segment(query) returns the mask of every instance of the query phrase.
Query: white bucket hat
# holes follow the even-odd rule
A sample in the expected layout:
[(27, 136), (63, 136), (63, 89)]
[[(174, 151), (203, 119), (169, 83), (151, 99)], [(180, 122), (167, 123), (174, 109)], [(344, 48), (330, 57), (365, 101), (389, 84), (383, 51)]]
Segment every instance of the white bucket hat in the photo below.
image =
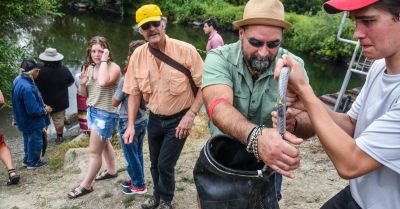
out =
[(56, 49), (54, 48), (46, 48), (44, 52), (39, 55), (39, 59), (45, 61), (59, 61), (63, 60), (64, 56), (62, 54), (58, 53)]

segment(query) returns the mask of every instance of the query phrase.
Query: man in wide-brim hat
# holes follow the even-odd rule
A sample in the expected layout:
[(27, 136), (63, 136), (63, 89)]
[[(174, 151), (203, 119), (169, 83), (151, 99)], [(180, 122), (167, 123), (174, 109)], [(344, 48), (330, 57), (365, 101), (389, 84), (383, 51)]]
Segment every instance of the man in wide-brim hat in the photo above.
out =
[(69, 106), (69, 100), (68, 87), (72, 85), (75, 81), (71, 73), (68, 68), (62, 65), (62, 61), (65, 57), (55, 49), (50, 47), (51, 48), (46, 48), (44, 52), (39, 55), (39, 59), (45, 64), (41, 68), (41, 72), (35, 81), (43, 97), (44, 103), (52, 107), (54, 111), (50, 115), (52, 119), (56, 132), (56, 143), (61, 143), (63, 140), (63, 134), (65, 115), (65, 111)]
[[(275, 108), (278, 84), (273, 77), (276, 60), (284, 55), (293, 56), (304, 71), (304, 64), (303, 60), (281, 47), (283, 29), (290, 29), (293, 25), (284, 20), (284, 6), (279, 0), (249, 0), (245, 7), (243, 15), (243, 19), (233, 22), (234, 27), (239, 30), (239, 41), (211, 51), (207, 55), (205, 62), (202, 85), (203, 96), (211, 121), (210, 129), (213, 136), (220, 133), (228, 134), (243, 143), (255, 157), (280, 174), (293, 178), (293, 170), (298, 168), (300, 160), (298, 150), (294, 145), (302, 144), (302, 140), (291, 133), (296, 132), (294, 118), (288, 118), (287, 132), (282, 137), (276, 128), (272, 128), (271, 113)], [(217, 205), (222, 200), (215, 200), (205, 199), (199, 193), (200, 201), (215, 201)], [(228, 199), (225, 203), (236, 202)], [(227, 208), (239, 208), (233, 205)], [(274, 207), (264, 205), (268, 208)]]

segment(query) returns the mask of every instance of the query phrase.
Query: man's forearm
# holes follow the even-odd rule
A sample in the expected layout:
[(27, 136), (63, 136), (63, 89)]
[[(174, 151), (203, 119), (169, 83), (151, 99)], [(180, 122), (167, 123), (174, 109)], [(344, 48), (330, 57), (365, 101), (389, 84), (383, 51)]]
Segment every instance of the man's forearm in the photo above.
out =
[[(301, 112), (301, 113), (296, 115), (296, 119), (297, 123), (294, 133), (296, 136), (304, 138), (308, 138), (314, 135), (315, 135), (315, 131), (310, 119), (309, 115), (305, 112)], [(336, 124), (342, 128), (345, 132), (351, 136), (353, 136), (354, 129), (355, 125), (355, 121), (350, 118), (347, 114), (335, 112), (325, 105), (323, 105), (325, 110), (328, 112), (329, 116), (333, 119)]]
[[(255, 126), (255, 125), (250, 122), (232, 105), (233, 101), (233, 92), (231, 87), (227, 85), (223, 84), (218, 84), (203, 88), (203, 98), (210, 115), (212, 115), (212, 121), (222, 132), (231, 136), (235, 138), (244, 144), (247, 144), (247, 136)], [(222, 99), (223, 102), (215, 103), (218, 99)]]
[[(313, 93), (312, 89), (308, 86), (300, 96), (306, 108), (317, 135), (326, 152), (341, 176), (346, 178), (353, 177), (366, 172), (360, 163), (361, 162), (366, 162), (361, 160), (362, 159), (373, 160), (366, 154), (359, 149), (356, 144), (354, 139), (346, 132), (355, 127), (348, 121), (346, 114), (335, 113), (332, 111), (327, 109), (317, 97)], [(380, 165), (375, 162), (374, 161), (373, 166), (376, 167)], [(351, 126), (346, 128), (346, 130), (341, 128), (346, 125)], [(346, 119), (345, 121), (341, 121), (342, 119)]]
[(224, 103), (220, 103), (214, 108), (213, 113), (213, 122), (222, 132), (231, 136), (235, 138), (244, 144), (247, 144), (247, 137), (250, 131), (256, 126), (250, 122), (239, 112), (235, 109), (232, 105)]
[(348, 135), (353, 136), (355, 128), (355, 123), (356, 121), (350, 118), (350, 116), (345, 113), (341, 113), (335, 112), (332, 110), (326, 107), (327, 110), (330, 116), (335, 122), (338, 126), (342, 128)]
[(203, 104), (202, 92), (200, 88), (199, 91), (198, 91), (194, 101), (190, 108), (190, 111), (194, 113), (196, 116), (197, 114), (198, 113), (200, 109)]
[(140, 103), (141, 100), (140, 95), (134, 95), (130, 94), (128, 97), (128, 127), (133, 127), (135, 122), (136, 118)]

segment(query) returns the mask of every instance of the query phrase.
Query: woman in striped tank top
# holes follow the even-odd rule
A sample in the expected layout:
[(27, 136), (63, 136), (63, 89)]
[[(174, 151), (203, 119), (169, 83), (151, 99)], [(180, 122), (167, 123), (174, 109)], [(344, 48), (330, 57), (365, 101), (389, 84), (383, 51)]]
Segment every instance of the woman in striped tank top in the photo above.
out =
[[(96, 36), (89, 41), (86, 53), (86, 62), (91, 64), (81, 72), (79, 77), (80, 83), (79, 82), (78, 94), (82, 96), (87, 96), (87, 107), (88, 105), (87, 115), (88, 125), (91, 131), (89, 148), (90, 158), (87, 173), (80, 185), (68, 193), (68, 197), (72, 199), (84, 195), (93, 191), (92, 184), (93, 180), (101, 180), (116, 177), (117, 173), (114, 156), (114, 150), (110, 142), (113, 133), (116, 128), (118, 120), (118, 109), (112, 105), (112, 98), (118, 84), (120, 76), (120, 67), (113, 61), (109, 45), (104, 37)], [(102, 161), (103, 154), (108, 169), (103, 171), (96, 177), (101, 167)]]

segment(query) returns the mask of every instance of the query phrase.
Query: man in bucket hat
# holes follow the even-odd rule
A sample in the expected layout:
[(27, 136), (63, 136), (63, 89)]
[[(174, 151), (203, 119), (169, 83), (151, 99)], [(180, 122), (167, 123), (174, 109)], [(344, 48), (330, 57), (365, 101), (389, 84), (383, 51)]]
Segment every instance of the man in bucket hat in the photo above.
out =
[(303, 70), (303, 60), (281, 47), (283, 29), (289, 29), (293, 26), (284, 19), (284, 8), (280, 0), (249, 0), (244, 9), (243, 19), (233, 22), (234, 27), (239, 30), (239, 41), (216, 49), (208, 53), (205, 62), (202, 85), (203, 96), (211, 121), (210, 127), (212, 136), (222, 133), (227, 134), (238, 140), (245, 145), (252, 144), (259, 145), (252, 152), (255, 157), (280, 174), (293, 178), (293, 170), (298, 168), (300, 159), (298, 149), (292, 144), (299, 145), (303, 140), (293, 135), (295, 122), (293, 119), (288, 126), (291, 133), (287, 132), (282, 138), (277, 129), (272, 129), (271, 113), (275, 107), (278, 83), (273, 80), (273, 71), (277, 59), (286, 54), (293, 56), (300, 62)]
[(350, 109), (347, 113), (337, 113), (325, 107), (314, 94), (312, 89), (304, 80), (303, 73), (298, 69), (296, 61), (289, 57), (285, 57), (277, 63), (276, 76), (283, 65), (291, 66), (292, 70), (289, 81), (289, 89), (297, 95), (301, 104), (306, 109), (309, 118), (303, 118), (299, 121), (312, 121), (313, 127), (303, 131), (316, 132), (320, 141), (341, 177), (349, 180), (349, 185), (332, 198), (320, 208), (325, 209), (400, 209), (400, 88), (400, 42), (398, 36), (400, 32), (400, 1), (396, 0), (329, 0), (324, 5), (325, 12), (336, 13), (349, 10), (351, 19), (355, 22), (355, 30), (353, 38), (359, 41), (365, 56), (375, 60), (369, 70), (366, 81), (361, 91)]
[(47, 165), (47, 163), (41, 160), (40, 156), (43, 144), (42, 131), (49, 123), (47, 116), (48, 113), (52, 112), (52, 108), (44, 104), (40, 94), (33, 80), (39, 75), (39, 71), (43, 63), (37, 62), (33, 59), (24, 59), (21, 65), (20, 74), (13, 82), (12, 89), (12, 102), (14, 119), (19, 130), (23, 133), (24, 145), (24, 153), (23, 164), (29, 169), (35, 169)]
[(52, 107), (53, 111), (50, 115), (52, 119), (56, 132), (56, 143), (61, 143), (63, 140), (63, 134), (65, 115), (65, 111), (69, 106), (68, 87), (74, 83), (74, 78), (68, 68), (62, 65), (62, 61), (64, 56), (58, 52), (55, 48), (47, 48), (44, 52), (39, 55), (39, 59), (45, 64), (41, 68), (39, 76), (35, 80), (36, 84), (38, 87), (43, 97), (44, 103)]
[[(162, 17), (161, 9), (155, 4), (148, 4), (140, 7), (136, 12), (136, 20), (140, 33), (148, 43), (137, 48), (133, 53), (130, 58), (124, 84), (123, 91), (128, 94), (128, 126), (124, 135), (124, 142), (127, 144), (131, 143), (135, 134), (134, 123), (142, 95), (150, 112), (148, 126), (148, 142), (150, 153), (151, 171), (154, 187), (153, 196), (140, 206), (144, 209), (152, 209), (156, 208), (165, 209), (173, 208), (171, 202), (174, 196), (175, 184), (175, 166), (193, 124), (194, 119), (202, 104), (201, 90), (196, 92), (196, 88), (200, 87), (203, 62), (195, 47), (185, 42), (170, 38), (166, 34), (166, 18)], [(160, 57), (162, 53), (167, 56), (186, 69), (179, 70)]]

